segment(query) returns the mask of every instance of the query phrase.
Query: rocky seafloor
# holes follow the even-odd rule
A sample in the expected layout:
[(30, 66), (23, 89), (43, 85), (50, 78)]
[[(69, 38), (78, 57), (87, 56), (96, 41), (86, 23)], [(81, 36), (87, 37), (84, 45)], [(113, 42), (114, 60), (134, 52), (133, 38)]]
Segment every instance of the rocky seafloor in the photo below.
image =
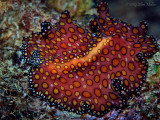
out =
[[(59, 110), (54, 107), (50, 107), (46, 102), (38, 97), (31, 95), (30, 90), (27, 79), (27, 75), (29, 67), (22, 68), (23, 64), (18, 59), (21, 54), (19, 50), (21, 46), (22, 42), (22, 38), (27, 36), (32, 33), (32, 30), (36, 32), (40, 31), (40, 23), (45, 20), (49, 21), (53, 24), (57, 22), (61, 12), (67, 9), (71, 12), (72, 19), (77, 19), (79, 23), (83, 26), (87, 26), (86, 22), (96, 14), (96, 9), (94, 8), (99, 1), (100, 0), (57, 0), (53, 1), (49, 0), (7, 0), (0, 0), (0, 119), (4, 120), (19, 119), (39, 119), (37, 120), (46, 119), (85, 119), (92, 120), (96, 119), (121, 120), (145, 120), (149, 119), (156, 120), (160, 118), (160, 75), (160, 52), (157, 52), (153, 57), (148, 60), (149, 64), (149, 67), (146, 81), (141, 89), (138, 96), (134, 97), (127, 102), (129, 106), (125, 109), (121, 110), (112, 110), (102, 118), (98, 118), (91, 116), (87, 114), (79, 115), (77, 114)], [(148, 22), (149, 28), (148, 34), (151, 34), (156, 37), (160, 47), (160, 35), (159, 31), (160, 25), (160, 15), (158, 11), (160, 8), (160, 3), (156, 0), (143, 0), (141, 3), (137, 0), (132, 1), (132, 0), (127, 1), (125, 0), (108, 0), (111, 15), (116, 18), (118, 18), (126, 22), (131, 23), (136, 26), (140, 21), (144, 20)]]

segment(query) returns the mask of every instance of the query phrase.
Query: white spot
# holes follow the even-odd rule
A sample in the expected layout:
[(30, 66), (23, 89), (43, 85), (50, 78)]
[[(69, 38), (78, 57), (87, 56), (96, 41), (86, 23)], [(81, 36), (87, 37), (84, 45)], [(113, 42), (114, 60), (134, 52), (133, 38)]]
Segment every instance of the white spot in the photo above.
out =
[(119, 99), (119, 103), (122, 103), (121, 99), (120, 101)]
[(125, 37), (121, 36), (122, 39), (125, 39), (123, 38)]
[(49, 85), (52, 87), (53, 87), (53, 84)]
[(79, 46), (78, 42), (77, 44), (76, 42), (77, 46)]
[(126, 57), (125, 59), (126, 63), (128, 59)]
[(110, 83), (109, 85), (109, 89), (111, 89)]
[(81, 96), (79, 96), (78, 99), (81, 99)]
[(124, 77), (120, 77), (120, 79), (124, 79)]

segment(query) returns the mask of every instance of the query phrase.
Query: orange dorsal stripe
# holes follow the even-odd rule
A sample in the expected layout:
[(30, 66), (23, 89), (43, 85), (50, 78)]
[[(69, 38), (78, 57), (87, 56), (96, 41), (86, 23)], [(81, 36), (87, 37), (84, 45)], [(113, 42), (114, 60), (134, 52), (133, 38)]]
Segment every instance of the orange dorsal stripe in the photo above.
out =
[(103, 48), (107, 46), (108, 46), (109, 42), (111, 39), (111, 37), (103, 37), (99, 43), (96, 44), (98, 45), (94, 47), (88, 52), (89, 53), (84, 56), (85, 57), (78, 58), (74, 58), (68, 62), (64, 63), (49, 63), (48, 68), (50, 71), (55, 70), (60, 74), (63, 70), (65, 70), (70, 71), (71, 69), (71, 67), (69, 66), (74, 65), (74, 68), (76, 68), (78, 64), (79, 63), (84, 64), (82, 63), (86, 62), (90, 63), (92, 61), (92, 57), (95, 56), (101, 52), (98, 51), (102, 51)]

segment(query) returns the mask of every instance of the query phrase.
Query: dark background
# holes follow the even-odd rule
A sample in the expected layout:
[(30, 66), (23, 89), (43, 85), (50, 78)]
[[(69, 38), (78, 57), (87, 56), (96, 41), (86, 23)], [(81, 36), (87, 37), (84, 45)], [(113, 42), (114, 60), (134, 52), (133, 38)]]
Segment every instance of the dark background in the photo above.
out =
[[(138, 26), (140, 21), (146, 21), (149, 27), (148, 26), (148, 30), (147, 35), (152, 35), (156, 38), (160, 38), (160, 0), (102, 0), (107, 2), (108, 2), (109, 5), (110, 15), (115, 18), (119, 19), (125, 22), (132, 24), (134, 26)], [(96, 6), (101, 0), (94, 0)]]

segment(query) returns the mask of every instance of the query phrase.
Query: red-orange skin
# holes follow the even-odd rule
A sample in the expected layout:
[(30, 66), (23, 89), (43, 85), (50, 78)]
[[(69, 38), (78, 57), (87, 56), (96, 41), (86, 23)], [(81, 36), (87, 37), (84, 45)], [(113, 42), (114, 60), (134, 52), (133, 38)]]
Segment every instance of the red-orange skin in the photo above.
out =
[(153, 37), (144, 35), (146, 34), (147, 27), (144, 22), (140, 23), (139, 27), (134, 27), (126, 23), (110, 18), (108, 11), (107, 3), (103, 2), (97, 7), (97, 9), (99, 16), (90, 22), (91, 30), (96, 31), (97, 35), (96, 37), (91, 34), (94, 34), (90, 31), (82, 28), (71, 20), (70, 17), (69, 12), (65, 11), (62, 15), (58, 23), (53, 27), (46, 29), (46, 31), (42, 33), (32, 33), (32, 36), (24, 39), (22, 48), (23, 54), (23, 58), (30, 64), (30, 58), (35, 56), (31, 54), (36, 50), (40, 55), (34, 59), (35, 62), (39, 57), (40, 61), (38, 67), (37, 65), (33, 66), (29, 75), (29, 82), (34, 92), (39, 95), (47, 99), (51, 105), (54, 105), (61, 109), (81, 113), (87, 113), (100, 117), (104, 115), (109, 109), (116, 108), (121, 108), (125, 106), (127, 98), (136, 93), (141, 87), (145, 79), (147, 71), (147, 58), (152, 56), (159, 49)]

